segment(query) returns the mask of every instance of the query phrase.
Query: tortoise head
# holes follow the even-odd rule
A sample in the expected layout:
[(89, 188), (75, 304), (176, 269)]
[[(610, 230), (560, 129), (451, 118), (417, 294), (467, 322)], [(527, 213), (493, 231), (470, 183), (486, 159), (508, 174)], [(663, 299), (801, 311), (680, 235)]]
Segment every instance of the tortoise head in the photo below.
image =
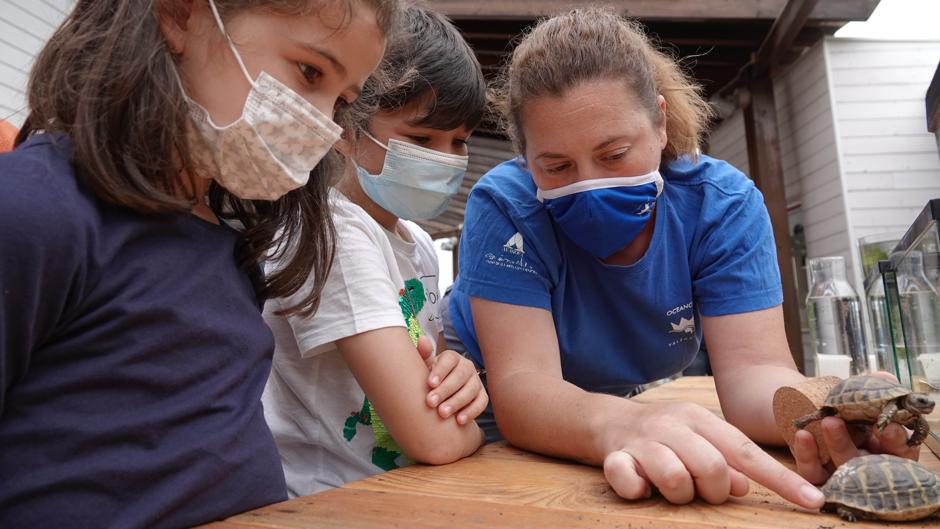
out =
[(905, 397), (904, 406), (909, 411), (923, 415), (928, 415), (934, 410), (935, 403), (927, 394), (921, 393), (911, 393)]

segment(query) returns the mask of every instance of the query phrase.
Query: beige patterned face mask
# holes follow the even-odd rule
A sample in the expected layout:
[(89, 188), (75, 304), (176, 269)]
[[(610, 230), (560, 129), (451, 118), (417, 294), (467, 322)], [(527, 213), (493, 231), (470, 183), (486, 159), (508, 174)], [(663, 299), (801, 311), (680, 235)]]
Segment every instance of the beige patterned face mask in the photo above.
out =
[(190, 132), (190, 149), (195, 164), (203, 176), (214, 179), (227, 190), (242, 199), (263, 200), (275, 200), (287, 193), (306, 184), (311, 170), (317, 165), (340, 137), (342, 129), (312, 104), (262, 70), (256, 81), (252, 80), (240, 56), (225, 29), (213, 0), (208, 1), (217, 24), (227, 41), (243, 73), (251, 86), (241, 116), (230, 124), (223, 126), (216, 125), (205, 108), (188, 97), (194, 130)]

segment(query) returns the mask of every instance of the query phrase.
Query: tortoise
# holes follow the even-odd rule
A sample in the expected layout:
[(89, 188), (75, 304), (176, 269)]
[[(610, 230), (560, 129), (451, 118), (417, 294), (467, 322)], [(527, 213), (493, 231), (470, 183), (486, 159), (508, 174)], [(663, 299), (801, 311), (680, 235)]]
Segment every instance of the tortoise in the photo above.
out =
[(845, 520), (870, 519), (892, 521), (911, 521), (929, 517), (940, 511), (940, 476), (911, 460), (891, 455), (881, 454), (856, 457), (841, 465), (833, 474), (822, 488), (826, 500), (822, 512), (835, 512)]
[(842, 380), (833, 387), (819, 410), (796, 419), (793, 423), (798, 430), (813, 422), (831, 416), (838, 416), (848, 423), (864, 425), (874, 424), (881, 432), (892, 421), (915, 430), (906, 443), (911, 447), (919, 445), (927, 436), (930, 430), (929, 424), (923, 416), (931, 413), (936, 403), (926, 394), (913, 392), (894, 381), (879, 376), (867, 375), (859, 375)]

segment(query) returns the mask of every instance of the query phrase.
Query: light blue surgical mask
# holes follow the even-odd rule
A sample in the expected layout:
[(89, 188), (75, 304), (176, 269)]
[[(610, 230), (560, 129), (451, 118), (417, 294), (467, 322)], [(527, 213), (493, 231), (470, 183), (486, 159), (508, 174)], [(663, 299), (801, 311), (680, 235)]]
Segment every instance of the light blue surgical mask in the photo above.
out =
[(547, 191), (537, 190), (537, 197), (544, 205), (563, 233), (578, 246), (599, 259), (606, 259), (625, 247), (635, 239), (650, 220), (657, 199), (663, 188), (663, 179), (658, 170), (641, 176), (604, 178), (579, 181), (569, 185)]
[(365, 136), (387, 151), (382, 171), (374, 176), (357, 164), (357, 174), (360, 185), (369, 198), (382, 208), (400, 218), (408, 220), (420, 220), (434, 218), (443, 212), (451, 198), (458, 193), (468, 165), (468, 157), (439, 152), (395, 139), (389, 139), (388, 147), (364, 131)]

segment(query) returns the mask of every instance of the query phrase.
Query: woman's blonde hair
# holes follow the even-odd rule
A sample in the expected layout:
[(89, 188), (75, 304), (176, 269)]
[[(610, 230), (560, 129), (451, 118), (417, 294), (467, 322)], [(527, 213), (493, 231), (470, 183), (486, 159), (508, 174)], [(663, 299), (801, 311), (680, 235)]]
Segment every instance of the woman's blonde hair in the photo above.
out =
[(522, 132), (522, 114), (524, 105), (541, 96), (560, 96), (579, 84), (594, 80), (622, 80), (648, 111), (654, 124), (659, 124), (661, 120), (657, 96), (662, 95), (666, 101), (665, 119), (668, 142), (663, 152), (663, 160), (668, 161), (683, 155), (695, 156), (713, 110), (702, 96), (701, 87), (685, 74), (672, 56), (657, 49), (650, 41), (639, 23), (621, 16), (610, 8), (581, 8), (541, 21), (520, 40), (493, 94), (505, 129), (518, 153), (525, 153), (525, 138)]

